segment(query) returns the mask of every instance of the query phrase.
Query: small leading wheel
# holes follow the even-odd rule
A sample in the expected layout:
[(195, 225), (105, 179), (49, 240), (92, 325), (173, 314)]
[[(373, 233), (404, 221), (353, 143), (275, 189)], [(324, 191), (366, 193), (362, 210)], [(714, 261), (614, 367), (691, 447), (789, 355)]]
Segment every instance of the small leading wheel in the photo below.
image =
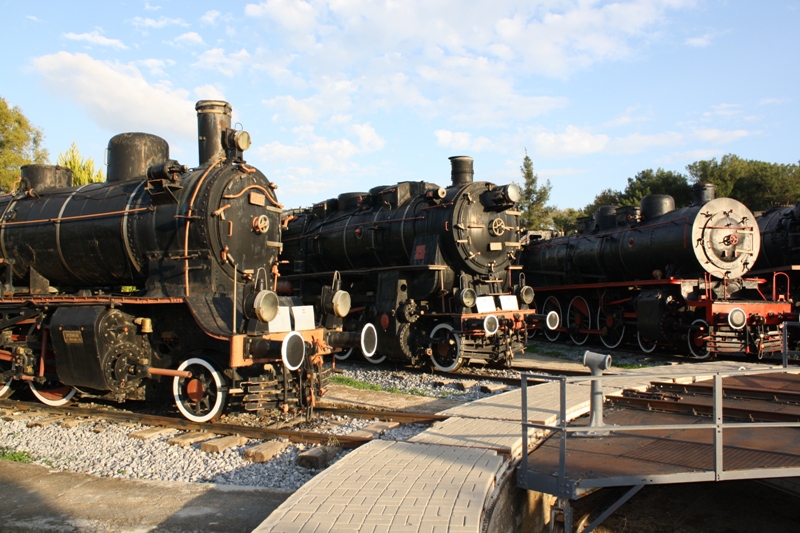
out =
[(708, 358), (711, 354), (708, 348), (706, 337), (710, 333), (708, 323), (702, 319), (697, 319), (692, 322), (692, 328), (689, 332), (687, 341), (690, 353), (693, 358), (702, 360)]
[[(563, 325), (563, 320), (561, 308), (559, 301), (555, 296), (549, 296), (545, 301), (542, 307), (542, 314), (546, 315), (551, 312), (556, 312), (559, 320), (558, 323)], [(553, 342), (557, 341), (560, 336), (560, 331), (544, 328), (543, 331), (544, 336), (550, 341)]]
[(338, 361), (344, 361), (350, 358), (357, 350), (353, 347), (348, 349), (334, 354), (334, 358)]
[(430, 347), (432, 351), (431, 358), (433, 364), (436, 369), (442, 372), (452, 372), (460, 368), (463, 363), (461, 356), (461, 342), (460, 337), (450, 324), (441, 323), (434, 327), (431, 333), (432, 341)]
[(568, 322), (567, 326), (570, 333), (570, 339), (577, 345), (583, 345), (589, 340), (589, 333), (584, 331), (591, 328), (591, 315), (589, 305), (585, 298), (581, 296), (575, 296), (571, 301), (568, 308)]
[[(6, 399), (10, 397), (13, 393), (15, 389), (14, 385), (15, 385), (13, 377), (9, 375), (7, 379), (0, 384), (0, 399)], [(9, 374), (12, 369), (12, 363), (0, 359), (0, 376), (8, 370)]]
[(29, 388), (37, 399), (46, 405), (54, 407), (62, 406), (68, 404), (73, 398), (77, 391), (74, 387), (64, 385), (57, 382), (35, 383), (32, 381), (28, 381)]
[(639, 347), (641, 351), (647, 354), (652, 353), (656, 349), (657, 345), (656, 341), (652, 341), (643, 337), (640, 332), (637, 331), (637, 339)]
[(0, 399), (6, 399), (10, 397), (14, 392), (13, 385), (13, 378), (9, 378), (6, 382), (0, 385)]
[(606, 309), (601, 303), (597, 313), (597, 326), (600, 331), (600, 340), (605, 347), (611, 349), (618, 347), (621, 343), (625, 334), (625, 325), (621, 315), (621, 308)]
[(177, 377), (173, 378), (173, 394), (177, 408), (185, 418), (191, 421), (201, 423), (207, 422), (220, 416), (224, 410), (227, 393), (226, 381), (222, 373), (209, 362), (200, 358), (192, 358), (181, 363), (177, 370), (188, 370), (193, 375), (189, 378)]

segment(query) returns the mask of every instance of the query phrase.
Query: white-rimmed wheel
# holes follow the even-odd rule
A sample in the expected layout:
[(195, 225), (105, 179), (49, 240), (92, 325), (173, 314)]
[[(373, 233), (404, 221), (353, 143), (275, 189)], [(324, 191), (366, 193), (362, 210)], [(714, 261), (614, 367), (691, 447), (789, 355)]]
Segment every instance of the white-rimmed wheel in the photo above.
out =
[[(563, 324), (561, 306), (558, 300), (555, 296), (549, 296), (544, 302), (541, 313), (546, 315), (554, 311), (557, 315), (559, 324)], [(560, 336), (560, 331), (545, 328), (543, 331), (544, 336), (550, 341), (553, 342), (557, 341)]]
[(227, 385), (224, 375), (209, 362), (201, 358), (191, 358), (181, 363), (177, 370), (192, 372), (190, 378), (177, 377), (173, 378), (173, 394), (176, 405), (181, 414), (190, 421), (201, 423), (207, 422), (219, 416), (224, 411), (227, 393)]
[[(9, 377), (0, 384), (0, 399), (6, 399), (10, 397), (13, 393), (15, 389), (14, 387), (15, 383), (12, 377)], [(0, 377), (2, 373), (9, 372), (9, 376), (12, 369), (12, 364), (10, 361), (0, 360)]]
[(7, 381), (0, 386), (0, 399), (7, 399), (13, 394), (14, 390), (12, 386), (13, 384), (13, 379), (9, 378)]
[(373, 355), (369, 357), (365, 355), (364, 358), (369, 362), (373, 364), (378, 364), (382, 363), (386, 360), (386, 356), (380, 355), (376, 354), (378, 353), (373, 353)]
[(589, 304), (583, 296), (575, 296), (570, 302), (568, 309), (568, 322), (567, 326), (570, 334), (570, 339), (577, 345), (583, 345), (589, 340), (589, 334), (585, 330), (591, 329), (591, 316)]
[(640, 332), (637, 331), (637, 340), (640, 350), (645, 353), (652, 353), (656, 349), (657, 345), (656, 341), (652, 341), (648, 339), (643, 337)]
[(621, 308), (606, 309), (602, 304), (598, 307), (597, 318), (597, 326), (600, 331), (600, 339), (603, 345), (610, 349), (618, 347), (621, 343), (625, 334), (625, 325), (622, 317)]
[(57, 407), (65, 405), (69, 403), (75, 395), (78, 390), (73, 387), (64, 385), (56, 382), (36, 383), (32, 381), (28, 381), (29, 388), (36, 398), (47, 406)]
[(350, 358), (357, 350), (353, 347), (333, 354), (335, 359), (338, 361), (344, 361)]
[(432, 351), (431, 358), (433, 364), (436, 369), (443, 372), (452, 372), (460, 368), (463, 363), (461, 355), (461, 342), (460, 337), (455, 331), (453, 327), (449, 324), (442, 323), (435, 326), (431, 332), (432, 341), (430, 347)]
[(706, 338), (710, 334), (708, 323), (702, 319), (697, 319), (692, 322), (692, 328), (689, 332), (688, 337), (688, 346), (691, 356), (696, 359), (707, 359), (712, 354), (709, 350)]

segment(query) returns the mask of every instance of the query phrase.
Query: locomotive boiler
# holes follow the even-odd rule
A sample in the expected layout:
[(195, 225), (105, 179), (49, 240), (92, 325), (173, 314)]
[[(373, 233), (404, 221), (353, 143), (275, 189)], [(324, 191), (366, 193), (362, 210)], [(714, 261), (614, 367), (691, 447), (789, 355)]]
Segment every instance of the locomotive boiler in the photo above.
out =
[(462, 156), (451, 158), (451, 186), (445, 187), (426, 182), (403, 182), (393, 185), (376, 187), (367, 192), (345, 193), (306, 209), (285, 212), (282, 261), (286, 264), (284, 292), (311, 298), (320, 293), (320, 285), (335, 273), (338, 285), (350, 292), (353, 306), (345, 321), (345, 330), (357, 330), (366, 323), (376, 327), (380, 349), (377, 354), (364, 353), (372, 363), (387, 359), (417, 365), (430, 361), (438, 370), (453, 371), (469, 358), (507, 365), (516, 353), (524, 349), (527, 332), (544, 318), (532, 308), (533, 292), (522, 280), (512, 284), (521, 231), (517, 206), (521, 191), (515, 183), (502, 186), (474, 180), (473, 158)]
[(25, 382), (40, 400), (51, 405), (66, 404), (76, 393), (118, 400), (158, 398), (168, 390), (182, 416), (202, 423), (220, 416), (229, 398), (238, 398), (249, 411), (278, 408), (286, 412), (310, 409), (324, 390), (323, 358), (333, 348), (374, 341), (369, 331), (345, 333), (337, 325), (337, 314), (347, 315), (346, 293), (337, 294), (340, 303), (327, 319), (329, 328), (318, 327), (313, 308), (292, 297), (279, 297), (275, 291), (281, 239), (280, 220), (282, 209), (276, 198), (275, 187), (261, 171), (246, 164), (242, 153), (251, 145), (248, 133), (231, 127), (231, 106), (223, 101), (201, 101), (196, 104), (200, 163), (191, 169), (170, 158), (167, 141), (146, 133), (125, 133), (111, 138), (107, 150), (108, 181), (72, 187), (70, 170), (48, 165), (23, 166), (19, 191), (0, 198), (0, 265), (4, 266), (3, 293), (0, 303), (0, 366), (3, 397), (9, 395), (17, 385)]
[(786, 302), (764, 296), (758, 289), (763, 280), (743, 277), (753, 266), (760, 250), (761, 238), (754, 215), (741, 202), (728, 198), (714, 198), (713, 184), (699, 183), (694, 186), (694, 202), (687, 208), (675, 209), (673, 197), (665, 195), (645, 196), (638, 207), (604, 206), (597, 210), (593, 218), (583, 220), (579, 231), (571, 235), (533, 242), (522, 253), (523, 270), (541, 298), (540, 309), (563, 314), (563, 327), (543, 333), (554, 342), (565, 332), (576, 345), (596, 337), (608, 348), (617, 347), (632, 330), (641, 349), (650, 353), (659, 342), (676, 348), (687, 347), (692, 357), (705, 358), (718, 353), (746, 353), (760, 357), (781, 350), (782, 335), (780, 323), (790, 310)]

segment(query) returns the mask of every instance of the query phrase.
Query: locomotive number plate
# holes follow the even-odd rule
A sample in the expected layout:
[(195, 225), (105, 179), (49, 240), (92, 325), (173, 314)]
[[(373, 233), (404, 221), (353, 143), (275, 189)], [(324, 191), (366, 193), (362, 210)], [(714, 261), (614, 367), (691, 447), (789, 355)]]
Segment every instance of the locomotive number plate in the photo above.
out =
[(80, 331), (69, 331), (65, 330), (61, 333), (63, 333), (63, 338), (65, 343), (74, 344), (82, 344), (82, 336)]
[(253, 191), (251, 191), (249, 195), (249, 203), (253, 205), (262, 206), (262, 207), (266, 205), (266, 195)]

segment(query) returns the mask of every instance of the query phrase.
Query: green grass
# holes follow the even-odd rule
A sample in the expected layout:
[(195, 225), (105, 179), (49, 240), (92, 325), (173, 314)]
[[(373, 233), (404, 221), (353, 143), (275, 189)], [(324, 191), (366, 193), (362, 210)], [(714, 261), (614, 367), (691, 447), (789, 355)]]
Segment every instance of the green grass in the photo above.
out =
[(5, 460), (9, 461), (29, 464), (34, 462), (36, 458), (26, 451), (14, 451), (6, 447), (2, 447), (0, 450), (0, 460)]
[(362, 381), (357, 380), (353, 378), (342, 376), (331, 376), (329, 380), (330, 382), (339, 384), (362, 390), (384, 391), (384, 389), (380, 386)]
[(396, 387), (392, 387), (384, 388), (380, 386), (348, 377), (342, 376), (331, 376), (329, 381), (338, 384), (361, 390), (368, 390), (393, 393), (420, 396), (427, 396), (426, 392), (416, 389), (406, 390), (402, 390)]

